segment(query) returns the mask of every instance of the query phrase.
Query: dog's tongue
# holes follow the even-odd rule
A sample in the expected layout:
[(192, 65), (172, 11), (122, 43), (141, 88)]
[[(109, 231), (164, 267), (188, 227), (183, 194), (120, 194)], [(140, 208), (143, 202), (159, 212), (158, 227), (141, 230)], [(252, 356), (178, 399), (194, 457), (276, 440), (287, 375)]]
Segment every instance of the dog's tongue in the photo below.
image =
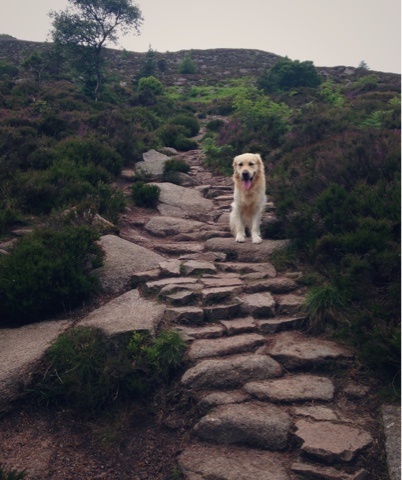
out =
[(243, 180), (242, 183), (242, 185), (245, 190), (249, 190), (251, 187), (252, 182), (249, 180)]

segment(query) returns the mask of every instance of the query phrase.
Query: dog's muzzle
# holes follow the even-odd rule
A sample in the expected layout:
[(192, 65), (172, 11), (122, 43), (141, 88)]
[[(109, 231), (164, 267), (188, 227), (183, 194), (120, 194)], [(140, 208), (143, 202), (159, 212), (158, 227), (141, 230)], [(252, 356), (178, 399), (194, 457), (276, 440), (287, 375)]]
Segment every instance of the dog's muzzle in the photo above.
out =
[(253, 176), (250, 175), (249, 172), (243, 172), (242, 175), (242, 185), (245, 190), (249, 190), (250, 189), (252, 184)]

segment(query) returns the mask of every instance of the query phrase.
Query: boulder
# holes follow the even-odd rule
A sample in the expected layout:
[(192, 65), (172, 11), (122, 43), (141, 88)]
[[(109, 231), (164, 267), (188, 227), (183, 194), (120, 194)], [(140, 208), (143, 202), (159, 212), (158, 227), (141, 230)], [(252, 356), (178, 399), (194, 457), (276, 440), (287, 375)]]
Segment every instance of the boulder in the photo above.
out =
[(188, 354), (190, 359), (195, 360), (202, 359), (208, 357), (213, 357), (251, 351), (265, 343), (265, 338), (261, 335), (250, 333), (252, 334), (245, 334), (232, 337), (228, 337), (210, 340), (209, 339), (197, 340), (192, 343)]
[(145, 174), (151, 177), (152, 180), (162, 180), (164, 173), (164, 169), (166, 161), (170, 159), (168, 156), (151, 149), (143, 154), (143, 162), (137, 162), (135, 166), (135, 170), (137, 174)]

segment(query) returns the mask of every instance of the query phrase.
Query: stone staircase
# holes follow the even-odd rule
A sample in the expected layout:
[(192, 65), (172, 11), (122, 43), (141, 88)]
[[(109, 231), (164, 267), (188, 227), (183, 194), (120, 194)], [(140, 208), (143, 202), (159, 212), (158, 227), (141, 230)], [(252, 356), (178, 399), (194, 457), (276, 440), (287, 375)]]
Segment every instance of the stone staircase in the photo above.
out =
[[(298, 282), (299, 272), (278, 273), (271, 262), (271, 255), (288, 244), (287, 240), (274, 240), (264, 237), (263, 244), (236, 243), (229, 232), (228, 224), (232, 187), (231, 179), (214, 175), (204, 168), (202, 153), (198, 150), (177, 155), (192, 166), (189, 175), (182, 176), (182, 186), (160, 183), (161, 195), (157, 212), (134, 208), (121, 217), (118, 235), (104, 235), (100, 242), (106, 253), (105, 265), (98, 273), (109, 298), (83, 318), (73, 321), (73, 325), (90, 325), (102, 328), (110, 335), (143, 329), (172, 328), (179, 332), (188, 344), (188, 368), (181, 378), (181, 386), (197, 400), (201, 416), (196, 419), (177, 459), (185, 480), (292, 480), (303, 479), (358, 480), (371, 478), (373, 457), (378, 456), (380, 438), (378, 420), (371, 417), (364, 403), (370, 388), (354, 380), (355, 359), (352, 351), (328, 339), (314, 337), (305, 332), (304, 287)], [(41, 323), (46, 332), (41, 345), (31, 341), (33, 326), (22, 327), (19, 331), (3, 330), (0, 342), (3, 353), (0, 400), (7, 404), (11, 388), (22, 382), (22, 366), (27, 377), (47, 346), (59, 333), (72, 325), (71, 320)], [(268, 201), (262, 224), (264, 232), (277, 222), (274, 203)], [(129, 195), (133, 172), (125, 171), (117, 185)], [(24, 335), (28, 338), (21, 350), (28, 354), (19, 364), (14, 354), (16, 341), (22, 346)], [(164, 164), (156, 151), (156, 166), (145, 161), (145, 167), (158, 170)], [(388, 479), (385, 471), (381, 480)]]
[[(193, 189), (212, 201), (208, 214), (204, 213), (204, 225), (190, 225), (183, 231), (185, 222), (193, 222), (194, 215), (186, 214), (180, 227), (168, 218), (162, 228), (157, 225), (164, 221), (159, 216), (144, 223), (142, 233), (147, 232), (154, 236), (153, 248), (170, 256), (158, 268), (134, 274), (132, 280), (144, 297), (158, 301), (166, 306), (163, 319), (164, 324), (178, 331), (189, 345), (188, 355), (190, 366), (181, 379), (181, 385), (197, 398), (202, 416), (195, 423), (187, 443), (177, 458), (185, 480), (285, 480), (307, 478), (346, 480), (369, 478), (364, 455), (372, 448), (371, 421), (359, 408), (360, 401), (367, 394), (368, 388), (344, 380), (354, 361), (353, 352), (329, 340), (314, 337), (305, 332), (304, 289), (297, 282), (297, 271), (280, 275), (269, 261), (271, 253), (286, 246), (287, 240), (265, 240), (260, 246), (253, 245), (249, 239), (245, 244), (236, 244), (228, 231), (228, 214), (231, 200), (229, 179), (213, 176), (203, 168), (199, 152), (190, 152), (181, 156), (192, 165), (191, 173), (199, 186)], [(274, 206), (269, 202), (263, 223), (275, 221)]]

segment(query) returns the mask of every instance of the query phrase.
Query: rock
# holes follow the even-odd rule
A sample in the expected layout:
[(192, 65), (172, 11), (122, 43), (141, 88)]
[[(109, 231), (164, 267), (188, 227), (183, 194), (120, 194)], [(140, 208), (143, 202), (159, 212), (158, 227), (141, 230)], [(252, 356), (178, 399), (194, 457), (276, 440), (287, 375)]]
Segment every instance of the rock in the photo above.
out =
[(303, 296), (290, 294), (288, 295), (278, 296), (276, 297), (277, 307), (277, 315), (296, 315), (304, 312), (305, 310), (304, 303), (305, 299)]
[(268, 292), (262, 292), (260, 293), (248, 294), (240, 295), (239, 298), (242, 303), (241, 307), (241, 311), (247, 315), (251, 315), (255, 317), (271, 317), (275, 316), (276, 303), (272, 295)]
[(196, 340), (190, 347), (188, 354), (191, 360), (197, 360), (209, 357), (213, 357), (233, 354), (251, 351), (265, 342), (265, 338), (263, 336), (256, 334), (245, 334), (232, 337), (223, 338), (212, 340)]
[(216, 268), (213, 262), (200, 261), (194, 260), (191, 260), (183, 262), (182, 267), (186, 275), (196, 275), (210, 273), (216, 273)]
[[(248, 275), (258, 274), (263, 276), (265, 278), (273, 278), (277, 276), (277, 272), (274, 266), (270, 262), (258, 263), (226, 262), (219, 265), (219, 270), (227, 272), (237, 272), (242, 274), (242, 279), (246, 279)], [(258, 278), (262, 278), (261, 276)]]
[(159, 199), (160, 205), (167, 205), (179, 209), (185, 217), (197, 219), (201, 214), (207, 214), (214, 209), (214, 205), (212, 201), (203, 197), (199, 191), (170, 183), (158, 183), (157, 185), (160, 190), (160, 194)]
[(18, 328), (2, 328), (0, 336), (0, 350), (1, 354), (0, 371), (0, 412), (10, 406), (12, 400), (22, 393), (25, 387), (30, 383), (32, 374), (34, 373), (39, 361), (43, 356), (50, 345), (57, 339), (58, 335), (64, 332), (71, 323), (66, 320), (60, 320), (56, 321), (48, 321), (22, 326)]
[(177, 276), (177, 277), (181, 275), (181, 263), (179, 260), (175, 259), (171, 259), (163, 261), (159, 264), (160, 270), (162, 276)]
[(262, 333), (275, 333), (280, 332), (285, 330), (289, 330), (296, 329), (302, 326), (303, 322), (305, 321), (305, 317), (274, 317), (276, 318), (264, 319), (256, 319), (255, 321), (256, 325)]
[(348, 398), (355, 399), (360, 399), (365, 397), (369, 394), (370, 387), (364, 385), (360, 385), (352, 383), (348, 383), (344, 388), (343, 390), (345, 394)]
[(288, 435), (290, 426), (290, 416), (278, 407), (268, 404), (256, 402), (246, 402), (246, 403), (223, 405), (218, 407), (212, 412), (203, 417), (194, 428), (194, 433), (201, 439), (222, 444), (244, 444), (249, 446), (271, 450), (280, 450), (287, 446)]
[(345, 472), (340, 471), (330, 467), (326, 467), (314, 465), (303, 463), (298, 462), (291, 465), (291, 470), (297, 473), (312, 479), (323, 480), (361, 480), (368, 479), (368, 473), (366, 470), (362, 469), (357, 472), (353, 474), (349, 474)]
[(298, 285), (294, 281), (285, 277), (275, 277), (277, 278), (266, 279), (247, 283), (245, 289), (245, 293), (252, 293), (268, 291), (274, 293), (287, 293), (296, 289)]
[(334, 386), (331, 380), (325, 377), (321, 377), (309, 375), (299, 375), (295, 376), (289, 376), (276, 380), (267, 380), (247, 383), (243, 388), (246, 392), (260, 400), (267, 400), (273, 402), (290, 402), (316, 400), (329, 401), (333, 399), (334, 391)]
[(297, 430), (295, 434), (297, 438), (303, 442), (301, 449), (304, 453), (317, 457), (328, 462), (344, 461), (349, 462), (363, 449), (372, 443), (372, 437), (364, 430), (346, 425), (337, 424), (325, 421), (319, 422), (313, 422), (302, 419), (295, 422)]
[(199, 243), (174, 243), (172, 244), (166, 244), (154, 245), (154, 248), (159, 251), (164, 253), (173, 254), (201, 253), (203, 250), (203, 244)]
[(108, 303), (97, 309), (89, 313), (84, 319), (79, 321), (77, 325), (95, 327), (103, 329), (109, 335), (114, 335), (128, 332), (145, 330), (153, 334), (157, 325), (162, 318), (165, 310), (165, 306), (141, 297), (138, 290), (131, 290), (120, 296), (115, 298)]
[(250, 317), (227, 320), (222, 320), (221, 323), (226, 329), (228, 335), (235, 335), (243, 333), (255, 332), (258, 328), (255, 321), (253, 317), (249, 316)]
[(160, 272), (159, 268), (155, 269), (154, 269), (142, 272), (137, 272), (132, 275), (131, 280), (131, 286), (135, 288), (136, 287), (140, 284), (150, 281), (153, 281), (159, 278), (160, 274)]
[(175, 306), (183, 306), (193, 302), (196, 298), (196, 294), (194, 291), (185, 289), (187, 290), (181, 290), (175, 293), (167, 295), (165, 295), (165, 299), (171, 304)]
[(269, 261), (270, 257), (274, 251), (280, 250), (286, 248), (290, 243), (286, 240), (265, 240), (260, 244), (252, 244), (250, 238), (244, 243), (239, 243), (235, 241), (233, 237), (230, 238), (211, 238), (206, 241), (204, 249), (208, 251), (220, 251), (228, 254), (240, 262), (260, 262)]
[(246, 401), (250, 400), (250, 396), (243, 392), (239, 391), (231, 391), (227, 392), (214, 392), (204, 397), (200, 402), (200, 407), (204, 409), (210, 409), (219, 405), (224, 405), (238, 403), (242, 403)]
[(336, 421), (340, 419), (337, 413), (329, 407), (317, 406), (312, 406), (294, 407), (292, 410), (293, 414), (297, 416), (309, 417), (315, 420), (319, 420)]
[(202, 296), (202, 301), (206, 303), (210, 303), (214, 302), (215, 303), (226, 300), (232, 297), (232, 296), (241, 292), (241, 287), (237, 286), (230, 286), (226, 287), (208, 288), (202, 290), (201, 294)]
[(195, 325), (202, 323), (204, 319), (204, 311), (200, 308), (191, 306), (179, 307), (176, 308), (167, 306), (165, 313), (165, 318), (168, 322), (181, 323)]
[(391, 480), (399, 480), (401, 477), (401, 409), (399, 405), (382, 405), (382, 414), (384, 427), (388, 472)]
[(224, 329), (222, 325), (208, 325), (204, 327), (197, 327), (177, 326), (172, 329), (176, 331), (181, 335), (183, 339), (187, 341), (191, 341), (197, 339), (218, 338), (223, 336)]
[(179, 465), (187, 480), (290, 480), (290, 477), (286, 474), (286, 469), (276, 454), (272, 452), (246, 449), (232, 446), (213, 446), (203, 445), (201, 446), (192, 446), (184, 451), (178, 458)]
[(175, 277), (171, 278), (167, 278), (153, 281), (145, 282), (145, 288), (148, 293), (154, 293), (159, 292), (162, 288), (170, 285), (174, 285), (179, 286), (185, 284), (197, 284), (197, 278), (185, 277)]
[(219, 320), (232, 318), (240, 313), (240, 302), (236, 302), (226, 305), (221, 305), (206, 307), (203, 308), (204, 312), (204, 316), (207, 321), (215, 321)]
[(95, 271), (99, 278), (103, 289), (108, 293), (119, 293), (130, 287), (131, 278), (135, 273), (156, 268), (165, 259), (161, 255), (157, 254), (150, 250), (122, 239), (114, 235), (105, 235), (100, 238), (99, 243), (105, 253), (104, 265)]
[(157, 216), (151, 218), (145, 225), (145, 230), (154, 235), (160, 237), (173, 236), (185, 233), (197, 232), (198, 233), (209, 229), (207, 225), (202, 222), (197, 221), (164, 216)]
[(211, 288), (221, 287), (238, 286), (243, 286), (244, 282), (241, 280), (237, 274), (221, 274), (212, 278), (208, 278), (204, 277), (202, 278), (202, 282), (206, 287)]
[(246, 355), (237, 355), (221, 359), (207, 359), (200, 362), (195, 366), (186, 371), (181, 380), (184, 385), (190, 388), (199, 389), (226, 388), (236, 388), (241, 386), (251, 380), (255, 381), (279, 377), (283, 374), (281, 365), (270, 357), (265, 355), (248, 354)]
[(154, 180), (162, 180), (164, 173), (164, 166), (169, 157), (152, 149), (143, 154), (143, 162), (137, 162), (135, 166), (136, 175), (145, 173), (145, 174), (150, 176)]
[(278, 334), (272, 345), (267, 348), (267, 352), (283, 365), (287, 369), (294, 369), (303, 367), (320, 366), (324, 366), (332, 364), (336, 361), (340, 363), (353, 357), (352, 352), (346, 348), (339, 345), (334, 342), (304, 335), (298, 332), (284, 332)]

